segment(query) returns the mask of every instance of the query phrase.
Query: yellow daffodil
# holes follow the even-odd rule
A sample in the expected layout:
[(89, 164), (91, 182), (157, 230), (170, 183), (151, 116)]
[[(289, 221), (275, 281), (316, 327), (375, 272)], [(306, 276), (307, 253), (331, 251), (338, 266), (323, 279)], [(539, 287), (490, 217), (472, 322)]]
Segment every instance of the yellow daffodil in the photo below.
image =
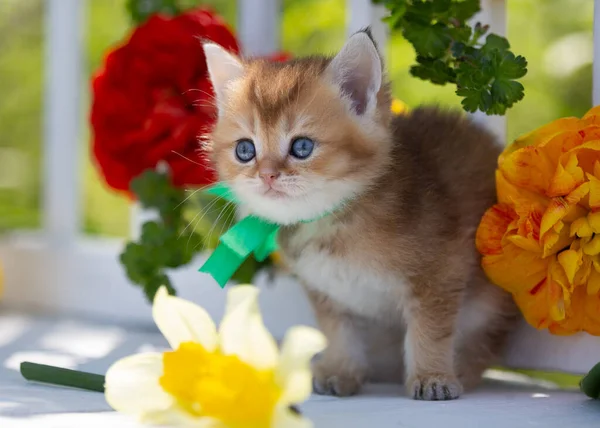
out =
[(311, 422), (292, 411), (290, 406), (307, 400), (312, 388), (310, 361), (314, 355), (324, 349), (326, 342), (324, 336), (315, 329), (301, 326), (291, 328), (284, 339), (280, 354), (275, 341), (264, 326), (257, 302), (258, 290), (249, 284), (231, 288), (227, 296), (226, 312), (218, 331), (214, 323), (204, 309), (188, 301), (168, 295), (164, 286), (157, 292), (153, 307), (153, 319), (173, 349), (167, 352), (138, 354), (123, 359), (114, 364), (106, 374), (105, 395), (108, 402), (115, 410), (130, 414), (147, 423), (208, 428), (305, 428), (313, 426)]
[(546, 329), (555, 334), (567, 335), (581, 331), (600, 336), (600, 106), (592, 109), (582, 118), (565, 118), (557, 120), (518, 139), (501, 154), (496, 175), (498, 203), (484, 214), (477, 233), (477, 246), (483, 257), (483, 267), (491, 281), (511, 292), (528, 322), (536, 328)]

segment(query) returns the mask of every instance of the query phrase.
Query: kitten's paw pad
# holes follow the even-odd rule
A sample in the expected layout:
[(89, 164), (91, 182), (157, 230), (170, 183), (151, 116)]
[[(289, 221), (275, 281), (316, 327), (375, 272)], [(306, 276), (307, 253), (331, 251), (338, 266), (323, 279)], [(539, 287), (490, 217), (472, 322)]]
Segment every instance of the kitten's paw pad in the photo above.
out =
[(334, 375), (330, 376), (313, 376), (313, 391), (318, 394), (323, 395), (329, 395), (343, 397), (352, 396), (359, 392), (362, 384), (359, 380), (350, 376), (342, 375)]
[(459, 381), (454, 376), (438, 375), (428, 376), (416, 377), (407, 383), (407, 389), (412, 398), (419, 400), (433, 401), (444, 400), (450, 400), (458, 398), (462, 394), (463, 388)]

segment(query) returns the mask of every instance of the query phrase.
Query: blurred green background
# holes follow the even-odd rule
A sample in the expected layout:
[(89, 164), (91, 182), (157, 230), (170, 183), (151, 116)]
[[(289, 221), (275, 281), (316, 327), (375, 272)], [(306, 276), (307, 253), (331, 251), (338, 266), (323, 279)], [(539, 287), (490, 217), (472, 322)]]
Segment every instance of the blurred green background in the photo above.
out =
[[(42, 148), (43, 42), (44, 4), (43, 0), (0, 0), (0, 230), (40, 227)], [(523, 81), (526, 93), (525, 99), (509, 111), (509, 140), (561, 116), (580, 116), (591, 107), (592, 69), (592, 0), (512, 0), (508, 2), (509, 39), (515, 53), (524, 55), (529, 61), (529, 72)], [(123, 0), (87, 0), (85, 32), (85, 96), (82, 104), (81, 167), (84, 225), (86, 233), (113, 236), (127, 236), (129, 217), (127, 200), (107, 189), (99, 179), (89, 156), (89, 131), (87, 127), (89, 77), (100, 65), (107, 50), (128, 35), (130, 24)], [(332, 53), (342, 45), (345, 38), (345, 0), (284, 0), (282, 23), (282, 48), (296, 55), (320, 52)], [(451, 87), (440, 87), (412, 78), (407, 72), (415, 56), (410, 45), (399, 36), (394, 36), (386, 50), (394, 94), (411, 106), (433, 102), (460, 107)], [(214, 6), (234, 28), (236, 24), (236, 0), (185, 0), (190, 3)]]

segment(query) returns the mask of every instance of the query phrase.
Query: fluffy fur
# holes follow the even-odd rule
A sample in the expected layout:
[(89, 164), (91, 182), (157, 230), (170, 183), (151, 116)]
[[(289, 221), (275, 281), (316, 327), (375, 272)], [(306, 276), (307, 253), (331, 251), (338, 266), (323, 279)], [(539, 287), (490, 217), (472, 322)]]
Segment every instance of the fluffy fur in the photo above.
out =
[[(368, 31), (355, 34), (336, 57), (305, 57), (285, 63), (235, 59), (214, 45), (206, 45), (209, 70), (218, 95), (219, 119), (209, 140), (211, 156), (220, 178), (231, 186), (246, 211), (283, 225), (279, 240), (286, 262), (305, 286), (321, 328), (329, 339), (329, 347), (314, 364), (314, 385), (316, 392), (343, 396), (355, 394), (365, 381), (404, 381), (409, 395), (417, 399), (436, 400), (457, 398), (465, 387), (477, 385), (483, 371), (497, 358), (517, 312), (509, 296), (485, 280), (474, 245), (474, 233), (483, 212), (494, 202), (494, 171), (500, 148), (488, 133), (458, 114), (434, 108), (419, 108), (405, 116), (395, 117), (390, 114), (390, 93), (380, 57)], [(291, 140), (306, 136), (317, 142), (313, 155), (301, 161), (289, 155)], [(257, 158), (245, 165), (235, 158), (236, 141), (250, 138), (256, 146)], [(266, 172), (278, 175), (271, 186), (259, 177)]]

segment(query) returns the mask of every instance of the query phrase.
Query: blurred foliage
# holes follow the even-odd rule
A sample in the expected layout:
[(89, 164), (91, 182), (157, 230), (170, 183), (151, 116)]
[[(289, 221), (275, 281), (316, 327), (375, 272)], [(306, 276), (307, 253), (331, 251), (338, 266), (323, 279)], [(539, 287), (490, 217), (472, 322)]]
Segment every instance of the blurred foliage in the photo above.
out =
[[(411, 66), (410, 71), (413, 76), (441, 85), (451, 83), (457, 86), (456, 94), (463, 98), (461, 102), (464, 110), (474, 113), (479, 110), (489, 115), (504, 115), (506, 110), (522, 99), (524, 95), (523, 85), (516, 81), (527, 73), (525, 58), (511, 53), (508, 39), (492, 33), (488, 34), (489, 26), (477, 22), (473, 24), (469, 22), (480, 10), (480, 0), (371, 0), (377, 4), (382, 4), (389, 10), (389, 15), (384, 19), (393, 31), (401, 31), (402, 35), (412, 44), (416, 52), (416, 65)], [(486, 34), (485, 41), (481, 41)]]
[[(40, 222), (42, 152), (43, 28), (44, 0), (0, 0), (0, 132), (0, 229), (39, 227)], [(588, 0), (511, 0), (508, 4), (508, 32), (512, 48), (528, 59), (528, 74), (520, 80), (526, 89), (527, 96), (507, 112), (509, 140), (561, 116), (580, 116), (591, 107), (591, 79), (593, 1)], [(340, 48), (346, 37), (345, 0), (283, 0), (282, 31), (282, 48), (297, 56), (315, 53), (333, 53)], [(90, 159), (88, 150), (89, 132), (86, 126), (89, 98), (83, 100), (81, 152), (82, 195), (85, 232), (117, 236), (127, 236), (129, 219), (129, 201), (107, 190), (99, 179)], [(414, 49), (399, 33), (393, 33), (385, 51), (394, 96), (413, 106), (424, 103), (436, 103), (458, 107), (461, 101), (450, 85), (440, 86), (412, 77), (409, 70), (417, 58)], [(101, 65), (105, 52), (128, 34), (131, 23), (126, 7), (126, 0), (88, 0), (86, 33), (84, 42), (85, 72), (88, 78)], [(181, 7), (197, 4), (211, 5), (235, 28), (237, 7), (235, 0), (178, 0)], [(84, 79), (86, 90), (90, 84)]]
[[(197, 191), (186, 197), (185, 191), (172, 186), (169, 182), (166, 174), (148, 170), (131, 182), (131, 188), (143, 208), (156, 214), (156, 218), (143, 224), (139, 239), (128, 243), (119, 258), (130, 280), (142, 288), (148, 300), (152, 302), (156, 292), (161, 285), (167, 286), (170, 294), (175, 294), (176, 290), (170, 280), (167, 270), (187, 265), (195, 255), (203, 251), (216, 248), (219, 238), (233, 223), (236, 217), (233, 204), (216, 197)], [(271, 265), (270, 260), (259, 262), (252, 256), (247, 259), (233, 276), (232, 280), (241, 283), (251, 282), (257, 270)], [(185, 209), (189, 205), (196, 214), (191, 220), (185, 215)], [(204, 236), (194, 231), (198, 227), (207, 232)], [(191, 223), (195, 228), (189, 230)]]

